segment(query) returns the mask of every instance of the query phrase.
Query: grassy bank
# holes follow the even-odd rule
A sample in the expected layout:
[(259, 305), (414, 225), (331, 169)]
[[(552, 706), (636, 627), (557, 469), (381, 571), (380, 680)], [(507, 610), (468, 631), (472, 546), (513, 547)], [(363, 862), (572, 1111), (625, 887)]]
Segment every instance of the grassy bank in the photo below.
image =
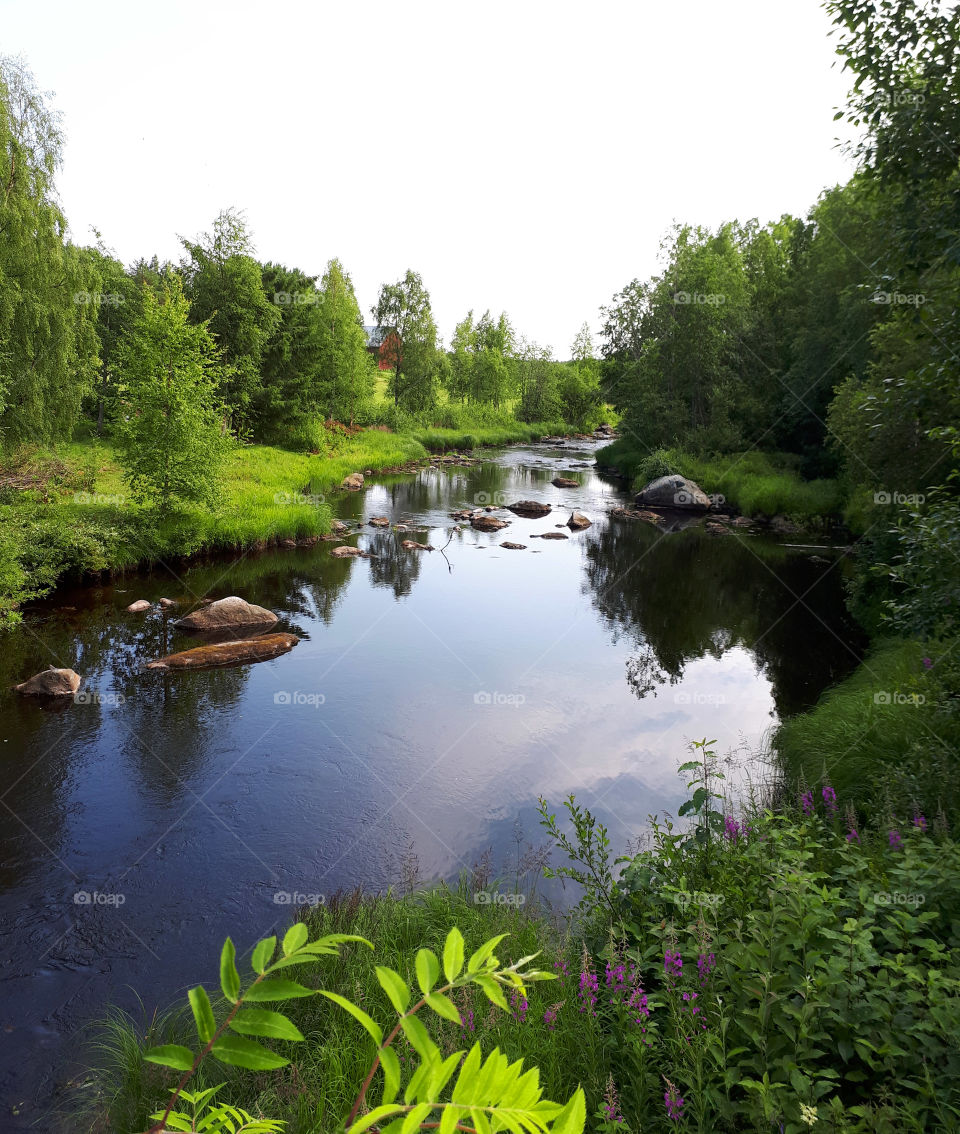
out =
[(615, 468), (630, 479), (633, 490), (638, 491), (658, 476), (675, 473), (695, 481), (709, 495), (722, 495), (726, 501), (745, 515), (784, 515), (792, 519), (805, 521), (838, 515), (841, 510), (841, 493), (836, 481), (826, 479), (805, 481), (798, 475), (792, 455), (754, 451), (704, 458), (696, 457), (677, 449), (659, 450), (651, 454), (638, 449), (628, 435), (597, 451), (597, 462)]
[(827, 691), (815, 708), (780, 725), (774, 741), (790, 783), (822, 784), (825, 777), (863, 812), (879, 815), (920, 811), (933, 815), (941, 808), (950, 817), (960, 816), (960, 786), (956, 781), (956, 755), (960, 742), (960, 707), (950, 689), (957, 689), (957, 666), (950, 643), (923, 646), (910, 640), (879, 643), (849, 678)]

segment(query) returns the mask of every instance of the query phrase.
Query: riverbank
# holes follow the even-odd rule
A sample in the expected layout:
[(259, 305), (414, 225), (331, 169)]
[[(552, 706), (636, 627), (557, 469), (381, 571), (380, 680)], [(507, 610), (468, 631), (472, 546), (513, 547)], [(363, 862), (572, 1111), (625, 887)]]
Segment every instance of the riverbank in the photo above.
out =
[(318, 439), (323, 451), (303, 454), (265, 445), (237, 446), (228, 456), (217, 508), (186, 510), (162, 519), (132, 500), (109, 442), (89, 438), (53, 449), (26, 448), (9, 458), (0, 470), (0, 630), (18, 622), (20, 605), (45, 594), (65, 578), (127, 571), (158, 562), (180, 563), (206, 553), (247, 550), (329, 533), (333, 514), (326, 498), (350, 472), (414, 469), (433, 453), (503, 445), (571, 431), (561, 423), (519, 423), (471, 429), (417, 429), (403, 435), (375, 428), (343, 434), (323, 431)]
[(783, 516), (791, 521), (808, 526), (838, 519), (842, 511), (842, 499), (838, 482), (827, 479), (804, 481), (796, 469), (796, 459), (788, 454), (754, 451), (702, 458), (675, 449), (646, 452), (639, 449), (628, 435), (597, 451), (598, 464), (615, 469), (629, 481), (632, 491), (640, 491), (649, 481), (673, 472), (694, 481), (709, 495), (723, 497), (723, 502), (747, 516)]

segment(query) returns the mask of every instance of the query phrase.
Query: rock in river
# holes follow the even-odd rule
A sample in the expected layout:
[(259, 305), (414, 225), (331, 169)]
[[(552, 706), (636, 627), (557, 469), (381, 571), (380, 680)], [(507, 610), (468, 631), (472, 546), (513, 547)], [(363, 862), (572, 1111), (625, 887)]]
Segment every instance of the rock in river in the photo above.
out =
[(177, 628), (192, 630), (214, 630), (242, 626), (260, 625), (265, 626), (278, 622), (278, 616), (265, 608), (249, 603), (237, 596), (228, 596), (196, 610), (174, 623)]
[(528, 500), (523, 500), (507, 506), (508, 510), (521, 517), (534, 518), (545, 516), (551, 512), (551, 506), (545, 503)]
[(142, 599), (132, 603), (126, 608), (127, 612), (136, 613), (141, 613), (150, 609), (151, 604), (148, 600)]
[(389, 527), (390, 522), (387, 517), (375, 516), (368, 521), (368, 525), (380, 528), (385, 528)]
[(47, 696), (71, 696), (76, 693), (80, 686), (81, 678), (74, 670), (66, 668), (56, 668), (51, 666), (46, 670), (15, 686), (15, 690), (22, 695)]
[(576, 488), (580, 487), (580, 482), (574, 479), (558, 476), (551, 481), (552, 485), (561, 488)]
[(567, 534), (557, 531), (549, 531), (551, 532), (540, 533), (539, 536), (535, 535), (531, 535), (531, 538), (538, 538), (554, 540), (565, 540), (569, 538)]
[(711, 505), (710, 499), (695, 482), (678, 475), (668, 475), (656, 479), (647, 484), (642, 491), (637, 494), (635, 498), (637, 504), (647, 507), (672, 508), (690, 510), (708, 510)]
[(341, 483), (341, 488), (353, 490), (357, 490), (362, 488), (364, 484), (364, 474), (359, 472), (354, 472), (345, 477)]
[(574, 510), (567, 522), (566, 526), (575, 531), (583, 530), (592, 525), (592, 521), (579, 511)]
[(419, 543), (415, 541), (407, 539), (402, 541), (402, 548), (409, 550), (416, 550), (433, 551), (434, 549), (432, 545)]
[(506, 526), (506, 522), (501, 520), (490, 514), (482, 513), (470, 517), (471, 526), (477, 530), (488, 532), (494, 532)]
[(521, 550), (526, 549), (526, 545), (524, 545), (512, 542), (503, 542), (500, 546), (506, 549), (515, 550)]
[(360, 548), (350, 545), (341, 545), (331, 549), (330, 554), (335, 557), (339, 558), (352, 557), (363, 557), (364, 553)]
[(300, 640), (296, 635), (285, 633), (277, 633), (242, 640), (198, 647), (166, 656), (148, 663), (146, 668), (164, 670), (188, 670), (249, 663), (272, 659), (292, 649)]

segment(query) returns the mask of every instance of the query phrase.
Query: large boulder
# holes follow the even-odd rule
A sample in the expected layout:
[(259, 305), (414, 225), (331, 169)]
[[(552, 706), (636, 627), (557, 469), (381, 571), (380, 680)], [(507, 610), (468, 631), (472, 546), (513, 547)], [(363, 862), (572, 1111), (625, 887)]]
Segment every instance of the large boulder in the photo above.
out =
[(553, 486), (563, 488), (576, 488), (580, 487), (580, 482), (572, 478), (557, 476), (551, 482)]
[(177, 628), (189, 630), (214, 630), (245, 626), (268, 626), (278, 621), (278, 616), (265, 608), (249, 603), (237, 596), (230, 596), (213, 602), (194, 611), (173, 623)]
[(354, 472), (345, 477), (341, 483), (341, 488), (353, 490), (358, 490), (362, 488), (364, 484), (364, 474), (359, 472)]
[(574, 510), (567, 522), (567, 527), (575, 531), (583, 530), (592, 525), (592, 521), (581, 512)]
[(126, 611), (133, 613), (142, 613), (150, 609), (151, 603), (147, 600), (141, 599), (135, 601), (127, 606)]
[(360, 548), (350, 545), (345, 544), (332, 548), (330, 552), (331, 556), (338, 558), (355, 557), (362, 557), (364, 554)]
[(379, 528), (387, 528), (390, 524), (389, 518), (380, 516), (376, 516), (371, 518), (368, 522), (369, 525)]
[(711, 507), (711, 500), (695, 482), (676, 474), (670, 474), (650, 482), (635, 497), (636, 503), (645, 507), (706, 511)]
[(79, 688), (82, 679), (74, 670), (67, 668), (56, 668), (51, 666), (46, 670), (15, 686), (15, 690), (22, 695), (37, 696), (73, 696)]
[(521, 517), (534, 518), (545, 516), (551, 512), (551, 505), (540, 502), (528, 500), (522, 500), (507, 506), (508, 510)]
[(172, 654), (148, 663), (146, 669), (177, 670), (197, 669), (249, 663), (272, 659), (292, 649), (300, 640), (297, 636), (286, 633), (277, 633), (236, 641), (202, 646)]

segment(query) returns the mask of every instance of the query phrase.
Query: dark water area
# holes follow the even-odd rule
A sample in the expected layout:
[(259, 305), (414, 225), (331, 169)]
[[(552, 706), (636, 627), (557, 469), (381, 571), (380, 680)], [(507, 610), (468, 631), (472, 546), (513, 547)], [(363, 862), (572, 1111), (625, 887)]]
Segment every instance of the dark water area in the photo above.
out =
[[(230, 933), (241, 951), (290, 920), (291, 901), (360, 885), (372, 890), (469, 872), (486, 851), (505, 888), (513, 888), (516, 857), (544, 843), (535, 812), (540, 794), (557, 810), (571, 791), (606, 823), (617, 851), (645, 830), (650, 812), (675, 811), (686, 792), (675, 771), (694, 739), (715, 737), (720, 753), (756, 753), (777, 721), (802, 710), (855, 666), (863, 642), (842, 605), (846, 561), (830, 550), (813, 552), (744, 533), (715, 536), (696, 526), (675, 533), (607, 518), (625, 499), (617, 483), (594, 472), (591, 444), (509, 449), (471, 467), (373, 479), (368, 489), (336, 500), (344, 520), (382, 515), (417, 526), (419, 534), (367, 527), (354, 539), (373, 559), (333, 559), (330, 546), (246, 555), (60, 592), (30, 613), (26, 625), (3, 640), (0, 661), (0, 799), (3, 805), (0, 922), (3, 941), (0, 1129), (58, 1129), (52, 1113), (72, 1089), (91, 1026), (113, 1004), (139, 1012), (168, 1007), (189, 985), (215, 977), (219, 944)], [(145, 616), (124, 611), (132, 600), (234, 595), (270, 608), (302, 642), (280, 659), (239, 668), (165, 674), (143, 670), (148, 660), (196, 644), (156, 607)], [(520, 498), (546, 500), (555, 510), (542, 520), (520, 519), (494, 535), (456, 527), (451, 510)], [(53, 663), (84, 675), (83, 695), (54, 711), (10, 692), (10, 686)], [(573, 505), (588, 514), (594, 526), (565, 540), (530, 539), (531, 534), (560, 530)], [(444, 547), (444, 554), (403, 550), (405, 537)], [(557, 489), (549, 481), (560, 473), (582, 481), (579, 489)], [(503, 549), (504, 539), (528, 545), (523, 552)], [(730, 782), (742, 785), (749, 763)]]

